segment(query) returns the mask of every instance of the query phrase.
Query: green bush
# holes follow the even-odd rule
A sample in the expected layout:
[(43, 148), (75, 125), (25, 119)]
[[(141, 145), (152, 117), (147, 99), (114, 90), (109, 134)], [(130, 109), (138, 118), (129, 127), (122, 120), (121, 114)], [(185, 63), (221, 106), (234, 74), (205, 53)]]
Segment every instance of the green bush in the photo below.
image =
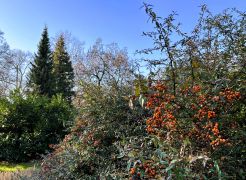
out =
[(63, 142), (53, 148), (56, 150), (51, 154), (44, 158), (38, 177), (38, 179), (77, 179), (116, 178), (129, 176), (126, 171), (128, 159), (124, 159), (125, 155), (122, 155), (118, 146), (126, 141), (127, 137), (137, 138), (146, 135), (144, 118), (147, 116), (147, 111), (139, 107), (130, 108), (128, 104), (129, 100), (122, 92), (113, 92), (104, 88), (91, 85), (87, 91), (83, 95), (84, 102), (80, 108), (81, 111), (72, 129), (72, 132), (64, 138)]
[(11, 95), (9, 99), (0, 99), (0, 144), (1, 148), (0, 155), (0, 160), (13, 161), (26, 161), (30, 159), (38, 157), (49, 149), (48, 145), (51, 144), (58, 143), (60, 139), (62, 139), (66, 133), (68, 124), (73, 118), (73, 112), (71, 106), (66, 103), (60, 96), (55, 96), (50, 99), (44, 96), (30, 95), (25, 97), (21, 96), (17, 91)]

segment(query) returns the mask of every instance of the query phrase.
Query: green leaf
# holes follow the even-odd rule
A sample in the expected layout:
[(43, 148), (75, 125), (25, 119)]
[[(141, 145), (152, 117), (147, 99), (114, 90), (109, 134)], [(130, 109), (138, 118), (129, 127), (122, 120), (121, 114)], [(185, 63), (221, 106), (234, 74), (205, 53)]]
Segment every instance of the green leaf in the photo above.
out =
[(130, 169), (132, 165), (132, 163), (130, 159), (127, 164), (127, 171), (130, 171)]
[(165, 170), (167, 172), (171, 170), (174, 166), (174, 164), (170, 164)]
[(165, 170), (167, 172), (171, 170), (175, 165), (175, 164), (177, 161), (177, 159), (175, 159), (171, 161), (169, 165)]
[(134, 151), (129, 152), (128, 155), (128, 156), (133, 158), (137, 156), (137, 152), (133, 150)]
[(222, 174), (218, 164), (217, 161), (214, 161), (214, 167), (215, 167), (218, 174), (218, 179), (221, 180), (221, 174)]
[(190, 145), (191, 143), (188, 137), (184, 140), (184, 145)]
[(120, 153), (117, 157), (118, 159), (123, 158), (125, 155), (125, 153), (122, 149)]

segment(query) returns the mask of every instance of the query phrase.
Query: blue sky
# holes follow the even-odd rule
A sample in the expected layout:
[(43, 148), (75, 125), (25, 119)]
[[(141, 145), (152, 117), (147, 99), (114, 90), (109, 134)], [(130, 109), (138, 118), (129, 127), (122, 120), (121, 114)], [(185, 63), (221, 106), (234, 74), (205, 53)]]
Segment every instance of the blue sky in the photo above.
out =
[[(152, 25), (146, 21), (149, 19), (141, 7), (144, 0), (0, 0), (0, 30), (5, 33), (4, 37), (12, 48), (16, 48), (35, 52), (45, 23), (48, 27), (50, 36), (53, 37), (58, 33), (62, 31), (67, 31), (72, 33), (72, 35), (85, 42), (85, 46), (88, 47), (94, 43), (96, 39), (100, 37), (105, 44), (116, 42), (122, 47), (127, 47), (130, 55), (136, 50), (151, 47), (153, 42), (142, 36), (142, 31), (147, 31), (152, 29)], [(236, 7), (240, 10), (246, 10), (246, 0), (146, 0), (145, 2), (152, 4), (158, 15), (165, 17), (174, 10), (179, 14), (178, 20), (183, 23), (182, 27), (186, 30), (191, 29), (196, 21), (199, 11), (199, 5), (203, 4), (207, 4), (209, 8), (212, 12), (220, 12), (226, 8)]]

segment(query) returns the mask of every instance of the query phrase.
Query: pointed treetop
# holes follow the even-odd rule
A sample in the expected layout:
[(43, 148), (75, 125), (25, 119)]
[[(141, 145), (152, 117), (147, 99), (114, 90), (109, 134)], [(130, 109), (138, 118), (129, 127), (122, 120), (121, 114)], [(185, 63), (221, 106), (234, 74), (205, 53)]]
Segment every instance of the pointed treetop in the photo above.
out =
[(46, 25), (41, 36), (41, 39), (38, 45), (38, 49), (37, 54), (35, 54), (34, 62), (32, 64), (29, 77), (29, 83), (28, 83), (33, 92), (39, 93), (41, 95), (48, 95), (50, 98), (53, 94), (53, 87), (54, 85), (52, 71), (53, 66), (52, 63), (52, 53), (50, 47), (50, 43), (48, 35), (48, 29)]
[(48, 29), (46, 25), (45, 26), (42, 33), (40, 42), (39, 42), (38, 46), (38, 50), (37, 55), (44, 58), (49, 58), (49, 57), (51, 54), (50, 46), (50, 42), (48, 34)]
[(62, 94), (62, 96), (70, 102), (71, 102), (71, 99), (74, 93), (72, 89), (73, 89), (74, 85), (74, 74), (72, 64), (69, 55), (66, 50), (65, 41), (64, 36), (61, 34), (58, 39), (56, 43), (55, 49), (53, 53), (53, 72), (55, 79), (56, 83), (55, 92), (57, 94)]

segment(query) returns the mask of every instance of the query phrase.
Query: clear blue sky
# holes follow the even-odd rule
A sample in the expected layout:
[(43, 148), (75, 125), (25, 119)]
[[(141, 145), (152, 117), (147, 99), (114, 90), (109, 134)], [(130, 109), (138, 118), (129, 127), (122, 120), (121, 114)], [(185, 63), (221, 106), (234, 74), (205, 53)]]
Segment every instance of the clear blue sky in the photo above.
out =
[[(45, 24), (49, 27), (49, 36), (54, 37), (58, 32), (65, 31), (70, 31), (72, 35), (85, 42), (87, 47), (93, 44), (98, 37), (102, 38), (105, 44), (116, 42), (122, 47), (127, 47), (131, 55), (135, 50), (150, 47), (153, 43), (141, 35), (143, 31), (151, 30), (152, 26), (147, 21), (148, 18), (145, 13), (144, 9), (141, 8), (143, 0), (0, 0), (0, 30), (5, 33), (4, 37), (12, 48), (17, 48), (30, 51), (35, 52), (43, 29)], [(223, 9), (235, 7), (241, 10), (246, 10), (246, 0), (146, 0), (145, 2), (152, 4), (158, 15), (162, 16), (166, 16), (174, 10), (179, 14), (178, 20), (181, 21), (185, 30), (190, 29), (195, 23), (198, 16), (199, 9), (198, 5), (207, 4), (209, 8), (212, 12), (221, 12)]]

